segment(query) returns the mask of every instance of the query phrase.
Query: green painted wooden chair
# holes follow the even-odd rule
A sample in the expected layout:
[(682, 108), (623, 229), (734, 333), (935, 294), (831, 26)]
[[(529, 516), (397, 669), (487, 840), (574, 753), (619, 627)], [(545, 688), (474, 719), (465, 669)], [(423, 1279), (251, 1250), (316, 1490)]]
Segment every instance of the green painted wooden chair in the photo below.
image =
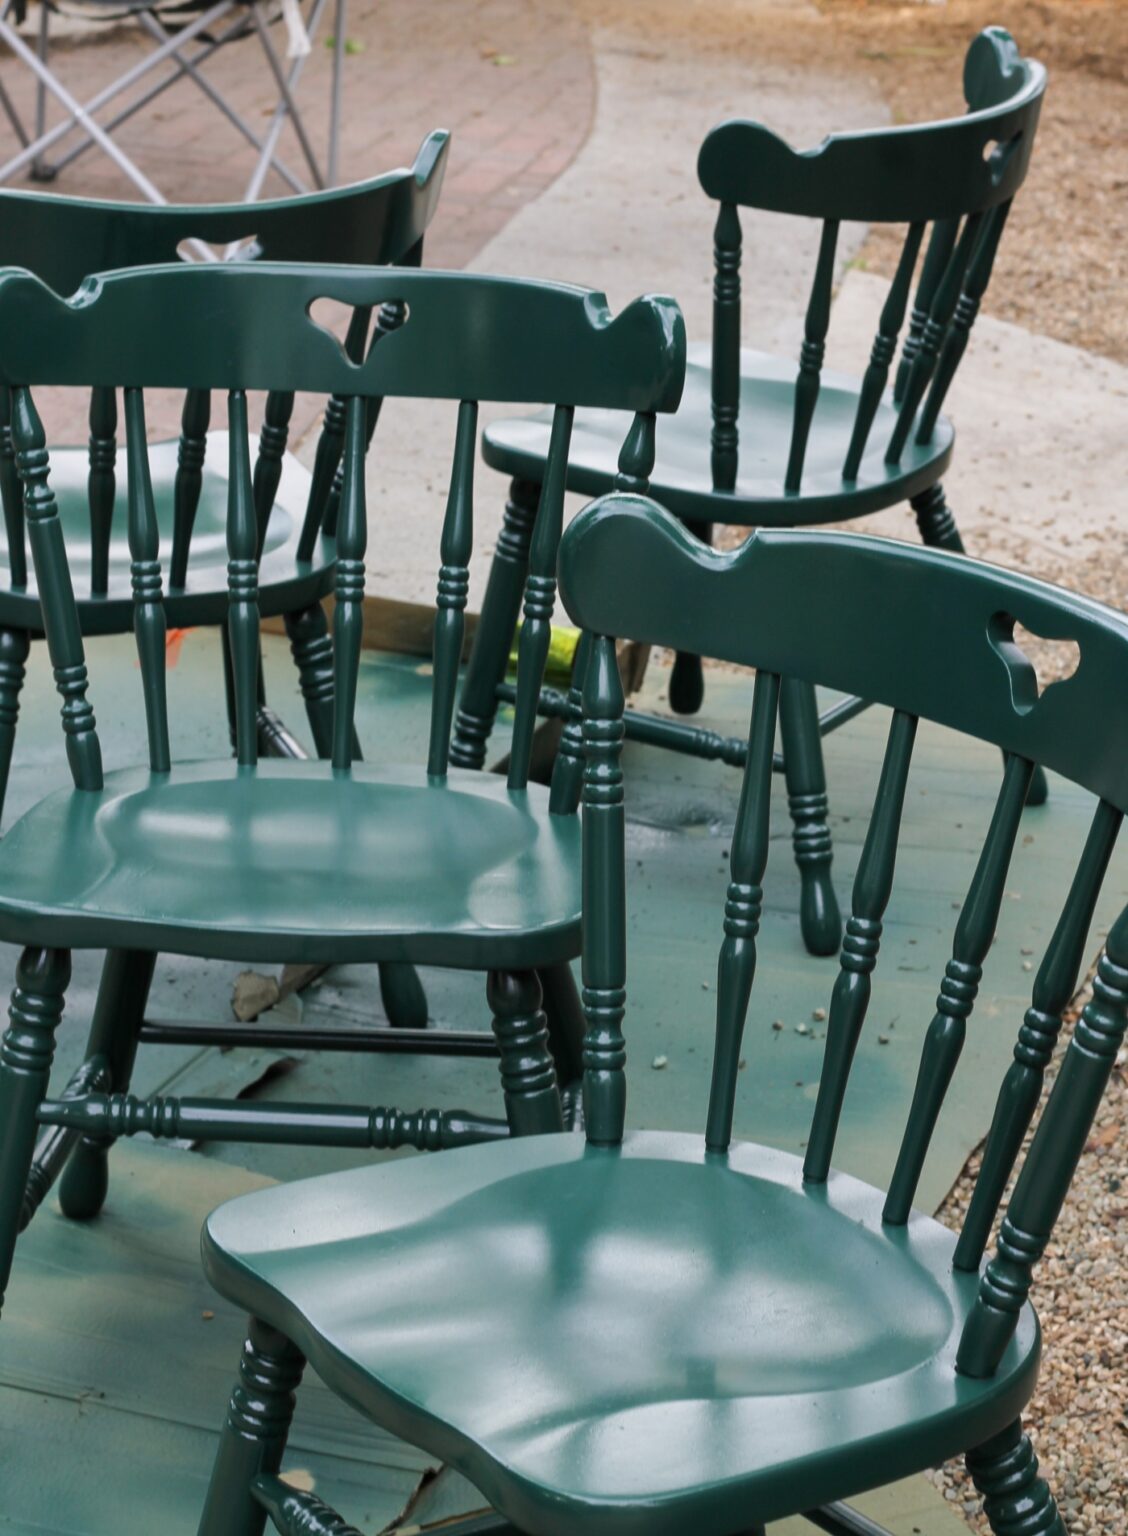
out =
[[(418, 265), (443, 182), (450, 135), (437, 130), (426, 137), (412, 167), (331, 191), (267, 203), (209, 207), (120, 204), (0, 190), (0, 264), (27, 268), (62, 295), (74, 293), (88, 273), (175, 260), (181, 247), (226, 246), (248, 259)], [(308, 496), (297, 500), (305, 475), (286, 450), (293, 394), (276, 390), (268, 398), (253, 477), (260, 554), (259, 608), (263, 617), (283, 616), (316, 752), (324, 758), (331, 751), (333, 662), (322, 600), (332, 589), (335, 551), (332, 535), (339, 496), (344, 413), (338, 397), (328, 402)], [(180, 440), (152, 446), (149, 465), (160, 544), (169, 552), (167, 618), (177, 628), (223, 623), (227, 602), (225, 531), (227, 496), (227, 433), (208, 430), (213, 407), (208, 390), (192, 390), (185, 395)], [(85, 635), (128, 633), (133, 625), (130, 555), (125, 533), (128, 475), (117, 476), (117, 389), (91, 389), (87, 448), (52, 448), (53, 483)], [(0, 387), (0, 497), (5, 525), (0, 557), (0, 815), (4, 804), (30, 642), (45, 632), (33, 570), (28, 565), (24, 518), (11, 438), (9, 391)], [(411, 1031), (425, 1027), (428, 1002), (412, 969), (387, 963), (380, 970), (381, 993), (389, 1019)], [(297, 739), (267, 702), (260, 685), (258, 728), (260, 749), (271, 755), (305, 756)], [(234, 746), (235, 728), (230, 659), (225, 639), (225, 695)], [(358, 313), (349, 347), (360, 346), (371, 317)], [(378, 334), (400, 323), (390, 307), (378, 316)], [(380, 411), (375, 401), (368, 422), (370, 438)]]
[[(248, 259), (413, 265), (421, 261), (423, 237), (438, 205), (450, 137), (443, 131), (427, 136), (412, 167), (332, 191), (259, 204), (208, 207), (117, 204), (0, 189), (0, 265), (26, 268), (63, 296), (74, 293), (88, 274), (176, 260), (179, 248), (200, 244), (238, 247)], [(258, 598), (263, 617), (284, 616), (318, 754), (329, 752), (332, 706), (327, 627), (320, 600), (333, 588), (333, 543), (317, 534), (336, 503), (331, 490), (344, 439), (341, 401), (329, 402), (307, 505), (283, 505), (275, 499), (290, 457), (286, 449), (293, 393), (278, 390), (270, 396), (255, 466), (254, 485), (262, 564)], [(168, 624), (183, 627), (223, 623), (227, 600), (225, 532), (227, 435), (209, 431), (212, 398), (205, 389), (186, 395), (180, 441), (155, 445), (150, 454), (150, 477), (161, 545), (169, 551)], [(91, 389), (89, 444), (83, 448), (51, 447), (52, 475), (84, 635), (128, 633), (134, 624), (129, 549), (124, 533), (129, 473), (117, 480), (117, 388)], [(9, 391), (0, 389), (0, 484), (5, 534), (0, 560), (0, 807), (7, 784), (29, 642), (44, 632), (34, 571), (28, 565), (25, 527), (11, 440)], [(293, 755), (297, 744), (262, 700), (259, 741), (263, 750)], [(371, 317), (359, 314), (351, 346), (364, 334)], [(397, 324), (397, 315), (380, 316), (381, 328)]]
[[(831, 135), (815, 151), (796, 152), (761, 124), (727, 121), (708, 135), (699, 154), (698, 175), (704, 192), (720, 204), (715, 230), (714, 328), (711, 348), (692, 349), (682, 408), (660, 433), (653, 492), (700, 537), (709, 540), (712, 524), (786, 526), (839, 522), (910, 501), (926, 544), (955, 551), (963, 548), (940, 483), (953, 451), (953, 428), (941, 410), (982, 298), (1012, 199), (1026, 176), (1045, 84), (1043, 67), (1021, 58), (1009, 34), (993, 27), (980, 34), (968, 52), (963, 80), (969, 114), (956, 120)], [(482, 437), (485, 461), (514, 478), (460, 705), (451, 760), (465, 767), (482, 765), (513, 632), (550, 425), (545, 416), (492, 423)], [(802, 930), (811, 952), (833, 954), (842, 929), (831, 873), (832, 846), (820, 735), (852, 718), (865, 701), (843, 700), (819, 719), (812, 689), (787, 681), (781, 698), (779, 771), (785, 772), (802, 888)], [(741, 349), (741, 207), (821, 220), (821, 236), (798, 371), (787, 360)], [(823, 369), (840, 225), (850, 220), (907, 225), (902, 253), (867, 366), (860, 378)], [(569, 489), (591, 496), (611, 489), (618, 422), (604, 412), (577, 416), (569, 465)], [(743, 743), (684, 723), (631, 711), (628, 736), (737, 766), (743, 762)], [(703, 681), (699, 658), (680, 653), (670, 681), (670, 704), (677, 713), (694, 713), (702, 703)], [(926, 250), (892, 392), (886, 390), (921, 250)], [(544, 708), (567, 718), (569, 705), (560, 694), (545, 694)], [(1039, 774), (1031, 798), (1045, 795)]]
[[(1099, 889), (1128, 800), (1128, 704), (1113, 683), (1128, 669), (1128, 618), (1081, 597), (968, 559), (849, 533), (758, 530), (738, 553), (717, 554), (644, 497), (611, 496), (585, 510), (562, 538), (559, 587), (569, 614), (594, 638), (583, 703), (583, 972), (585, 1136), (545, 1135), (278, 1186), (231, 1202), (210, 1216), (202, 1246), (213, 1284), (254, 1319), (219, 1447), (200, 1536), (259, 1536), (268, 1514), (284, 1536), (352, 1530), (278, 1476), (303, 1360), (358, 1410), (460, 1470), (499, 1513), (452, 1527), (450, 1536), (517, 1531), (543, 1536), (734, 1536), (801, 1512), (836, 1536), (881, 1536), (842, 1500), (965, 1453), (997, 1536), (1066, 1536), (1019, 1420), (1039, 1373), (1040, 1329), (1028, 1295), (1128, 1022), (1128, 909), (1117, 921), (1006, 1211), (993, 1258), (982, 1258), (1079, 976)], [(626, 926), (622, 695), (613, 634), (757, 667), (717, 974), (715, 1054), (705, 1136), (624, 1130)], [(893, 711), (830, 1006), (823, 1066), (805, 1159), (731, 1137), (744, 1025), (752, 993), (767, 854), (775, 720), (786, 676), (856, 692)], [(886, 1192), (831, 1169), (835, 1137), (878, 963), (883, 914), (890, 899), (917, 719), (931, 720), (1003, 748), (1002, 785), (958, 920), (896, 1162)], [(1099, 797), (1075, 876), (1033, 984), (967, 1216), (958, 1235), (912, 1207), (920, 1170), (956, 1065), (999, 912), (1035, 761), (1045, 763)], [(1013, 638), (1016, 625), (1080, 645), (1079, 670), (1039, 694), (1035, 671)]]
[[(579, 832), (570, 782), (552, 794), (527, 779), (552, 610), (569, 430), (576, 405), (600, 405), (637, 412), (623, 449), (623, 485), (644, 487), (653, 452), (654, 411), (676, 408), (684, 375), (684, 325), (671, 299), (643, 298), (612, 319), (600, 294), (557, 285), (417, 270), (257, 264), (166, 265), (94, 277), (68, 302), (27, 272), (0, 273), (0, 382), (11, 388), (14, 449), (74, 787), (53, 793), (16, 821), (0, 843), (0, 940), (24, 946), (0, 1060), (0, 1296), (18, 1235), (78, 1138), (60, 1193), (68, 1214), (92, 1216), (106, 1196), (108, 1146), (118, 1134), (434, 1149), (564, 1124), (554, 1060), (565, 1083), (579, 1078), (583, 1020), (568, 961), (580, 952)], [(429, 964), (485, 973), (493, 1031), (446, 1032), (445, 1048), (499, 1053), (507, 1119), (452, 1112), (129, 1097), (127, 1090), (138, 1041), (230, 1039), (241, 1031), (143, 1024), (156, 951), (228, 960)], [(257, 735), (261, 558), (247, 427), (247, 390), (318, 391), (339, 400), (346, 424), (335, 560), (330, 758), (321, 761), (260, 759)], [(366, 532), (364, 469), (370, 406), (387, 395), (460, 401), (439, 571), (430, 741), (426, 764), (380, 767), (358, 760), (352, 730), (361, 646)], [(229, 424), (226, 591), (237, 739), (236, 760), (174, 762), (166, 693), (167, 622), (144, 409), (144, 388), (225, 389)], [(467, 590), (478, 400), (557, 401), (555, 435), (529, 579), (532, 618), (522, 643), (517, 726), (508, 779), (447, 768)], [(62, 521), (49, 478), (51, 462), (29, 385), (124, 386), (132, 596), (149, 764), (110, 772), (103, 768)], [(60, 1102), (43, 1102), (74, 947), (109, 950), (85, 1061)], [(367, 314), (395, 305), (404, 321), (353, 358), (309, 312), (323, 298)], [(405, 1049), (404, 1030), (341, 1033), (337, 1049)], [(307, 1043), (332, 1049), (333, 1035), (318, 1031)], [(297, 559), (298, 582), (314, 564)]]

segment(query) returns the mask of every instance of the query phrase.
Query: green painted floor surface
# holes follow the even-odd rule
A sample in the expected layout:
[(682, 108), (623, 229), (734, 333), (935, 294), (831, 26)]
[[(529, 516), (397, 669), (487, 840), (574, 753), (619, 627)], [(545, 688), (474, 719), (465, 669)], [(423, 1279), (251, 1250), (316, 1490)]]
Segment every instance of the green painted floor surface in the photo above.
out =
[[(237, 1357), (241, 1322), (207, 1291), (195, 1257), (199, 1223), (209, 1207), (265, 1178), (291, 1178), (357, 1162), (361, 1153), (215, 1145), (201, 1155), (139, 1142), (117, 1149), (109, 1206), (99, 1223), (75, 1227), (48, 1205), (22, 1240), (0, 1337), (0, 1529), (114, 1536), (193, 1530), (224, 1401)], [(700, 1129), (707, 1091), (717, 950), (739, 776), (727, 768), (629, 746), (625, 755), (630, 854), (629, 1117), (634, 1124)], [(839, 1148), (840, 1165), (879, 1184), (887, 1180), (953, 927), (1000, 781), (995, 751), (922, 726), (869, 1022), (857, 1055)], [(1050, 934), (1092, 811), (1090, 798), (1054, 779), (1048, 807), (1027, 811), (999, 928), (955, 1083), (922, 1184), (920, 1204), (935, 1208), (985, 1130), (1042, 947)], [(798, 1150), (811, 1113), (835, 962), (806, 957), (797, 934), (798, 895), (782, 781), (777, 781), (758, 980), (748, 1021), (737, 1133)], [(421, 1105), (502, 1111), (496, 1069), (488, 1060), (148, 1048), (139, 1057), (135, 1089)], [(363, 1530), (376, 1531), (402, 1511), (427, 1464), (420, 1454), (369, 1429), (320, 1389), (304, 1389), (290, 1459)], [(839, 897), (846, 903), (884, 746), (887, 715), (873, 709), (830, 738), (826, 750)], [(430, 669), (410, 660), (367, 653), (362, 667), (360, 733), (369, 758), (423, 758)], [(215, 635), (184, 635), (169, 685), (175, 752), (200, 757), (227, 749)], [(42, 646), (35, 648), (8, 803), (10, 817), (67, 775)], [(128, 638), (91, 647), (92, 692), (109, 765), (141, 760), (139, 677)], [(235, 967), (162, 959), (149, 1010), (154, 1017), (228, 1018)], [(344, 966), (286, 1006), (285, 1017), (385, 1027), (372, 972)], [(912, 1479), (866, 1506), (900, 1536), (951, 1536), (963, 1527), (922, 1479)], [(487, 1028), (483, 983), (477, 977), (424, 972), (435, 1024)], [(98, 969), (97, 956), (77, 956), (55, 1073), (58, 1088), (80, 1060)], [(751, 697), (747, 678), (711, 671), (703, 725), (743, 735)], [(264, 654), (268, 696), (300, 736), (304, 723), (287, 645), (271, 639)], [(1094, 928), (1101, 932), (1128, 896), (1128, 860), (1114, 863)], [(666, 673), (653, 667), (640, 706), (658, 701)]]

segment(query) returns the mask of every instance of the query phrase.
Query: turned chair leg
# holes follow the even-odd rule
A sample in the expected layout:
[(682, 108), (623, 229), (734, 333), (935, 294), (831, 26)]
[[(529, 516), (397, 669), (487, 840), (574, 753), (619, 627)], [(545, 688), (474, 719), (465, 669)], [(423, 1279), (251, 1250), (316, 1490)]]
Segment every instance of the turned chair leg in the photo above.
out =
[(320, 603), (315, 603), (302, 610), (284, 615), (284, 625), (290, 644), (292, 656), (299, 675), (299, 683), (317, 756), (325, 759), (332, 755), (333, 706), (334, 691), (332, 646), (326, 617)]
[(535, 971), (513, 972), (494, 970), (487, 975), (487, 997), (500, 1054), (500, 1069), (509, 1127), (514, 1136), (564, 1130), (563, 1113), (552, 1056), (549, 1049), (547, 1019), (542, 1007), (542, 987)]
[(994, 1536), (1068, 1536), (1055, 1500), (1045, 1480), (1038, 1475), (1039, 1466), (1029, 1438), (1022, 1432), (1021, 1422), (1016, 1421), (1009, 1429), (966, 1456), (967, 1466), (977, 1489), (984, 1496), (984, 1510)]
[[(952, 514), (947, 504), (942, 485), (938, 483), (909, 500), (915, 513), (922, 540), (926, 546), (960, 554), (965, 553), (965, 547)], [(1043, 767), (1036, 765), (1027, 796), (1027, 805), (1036, 806), (1044, 804), (1048, 797), (1048, 786)]]
[(62, 1018), (65, 994), (70, 977), (70, 951), (57, 949), (27, 948), (20, 957), (9, 1012), (10, 1023), (0, 1044), (0, 1308), (9, 1277), (17, 1235), (20, 1229), (26, 1188), (37, 1139), (37, 1109), (46, 1095), (53, 1056), (55, 1032)]
[[(127, 1093), (157, 958), (154, 952), (115, 950), (106, 955), (87, 1046), (86, 1063), (100, 1058), (106, 1065), (109, 1092)], [(101, 1211), (108, 1189), (108, 1160), (113, 1137), (80, 1137), (64, 1169), (59, 1189), (59, 1203), (64, 1214), (73, 1219), (89, 1220)]]
[(484, 767), (487, 747), (497, 710), (497, 687), (504, 679), (522, 602), (531, 540), (540, 493), (540, 484), (519, 478), (512, 481), (459, 700), (450, 753), (451, 765), (472, 770)]
[(25, 678), (26, 664), (30, 649), (30, 637), (27, 631), (0, 628), (0, 816), (2, 816), (10, 770), (19, 710), (19, 699)]
[(586, 1024), (579, 991), (570, 964), (563, 962), (554, 966), (543, 968), (538, 972), (547, 1022), (549, 1046), (554, 1063), (567, 1128), (576, 1130), (578, 1115), (582, 1104), (583, 1046)]
[[(677, 652), (670, 677), (668, 697), (671, 709), (677, 714), (686, 715), (696, 714), (700, 709), (704, 700), (704, 676), (701, 657), (690, 653)], [(684, 519), (684, 525), (690, 533), (707, 545), (712, 543), (712, 525), (707, 522)]]
[(230, 1399), (199, 1528), (199, 1536), (262, 1536), (267, 1517), (265, 1508), (252, 1496), (251, 1481), (261, 1473), (278, 1473), (292, 1419), (305, 1359), (281, 1333), (252, 1317), (239, 1366), (239, 1376)]
[(793, 825), (793, 847), (801, 882), (800, 914), (802, 935), (808, 951), (816, 956), (836, 953), (841, 939), (841, 916), (831, 877), (832, 843), (827, 821), (828, 804), (816, 699), (813, 687), (809, 683), (785, 677), (781, 684), (779, 715), (788, 803)]

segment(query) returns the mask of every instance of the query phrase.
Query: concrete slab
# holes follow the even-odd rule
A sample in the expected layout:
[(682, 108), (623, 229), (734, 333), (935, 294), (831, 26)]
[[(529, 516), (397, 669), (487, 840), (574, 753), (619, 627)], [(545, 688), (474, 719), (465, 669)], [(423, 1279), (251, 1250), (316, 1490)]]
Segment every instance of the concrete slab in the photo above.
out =
[[(1128, 410), (1128, 367), (984, 314), (978, 320), (946, 404), (957, 429), (956, 453), (944, 488), (970, 553), (1038, 573), (1059, 573), (1063, 562), (1097, 560), (1114, 547), (1118, 558), (1124, 554), (1125, 479), (1128, 469), (1124, 424)], [(857, 371), (867, 358), (888, 282), (862, 270), (848, 271), (834, 302), (826, 365)], [(907, 506), (866, 519), (866, 529), (916, 539), (915, 520)], [(1128, 603), (1128, 591), (1111, 597)]]

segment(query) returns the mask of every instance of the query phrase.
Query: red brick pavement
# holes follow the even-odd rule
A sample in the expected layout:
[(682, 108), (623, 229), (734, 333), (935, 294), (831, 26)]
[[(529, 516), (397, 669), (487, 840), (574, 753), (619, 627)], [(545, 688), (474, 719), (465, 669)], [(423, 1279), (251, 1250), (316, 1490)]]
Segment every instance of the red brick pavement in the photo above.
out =
[[(594, 107), (595, 79), (587, 31), (568, 0), (350, 0), (347, 33), (358, 50), (345, 57), (341, 179), (359, 179), (411, 161), (424, 134), (436, 126), (451, 129), (452, 142), (444, 191), (425, 254), (428, 265), (461, 267), (525, 204), (565, 170), (587, 135)], [(118, 143), (170, 200), (189, 202), (241, 198), (255, 153), (191, 81), (182, 80), (116, 132)], [(52, 65), (68, 88), (83, 101), (149, 50), (149, 42), (127, 23), (59, 44)], [(208, 75), (253, 123), (265, 124), (276, 98), (259, 43), (248, 37), (221, 50), (207, 65)], [(328, 135), (331, 23), (324, 26), (298, 88), (308, 130), (319, 153)], [(51, 188), (63, 193), (104, 198), (133, 198), (133, 187), (99, 149), (91, 149), (62, 172)], [(73, 396), (43, 392), (44, 417), (56, 441), (85, 438), (84, 403)], [(0, 78), (29, 117), (32, 103), (30, 75), (16, 59), (0, 56)], [(171, 397), (149, 402), (150, 428), (163, 433), (175, 429), (177, 408)], [(285, 128), (280, 147), (292, 169), (306, 178), (293, 128)], [(18, 147), (9, 124), (0, 116), (0, 157), (7, 158)], [(269, 176), (262, 195), (284, 195), (288, 189), (280, 177)], [(295, 414), (295, 432), (308, 425), (316, 408), (313, 402)]]

